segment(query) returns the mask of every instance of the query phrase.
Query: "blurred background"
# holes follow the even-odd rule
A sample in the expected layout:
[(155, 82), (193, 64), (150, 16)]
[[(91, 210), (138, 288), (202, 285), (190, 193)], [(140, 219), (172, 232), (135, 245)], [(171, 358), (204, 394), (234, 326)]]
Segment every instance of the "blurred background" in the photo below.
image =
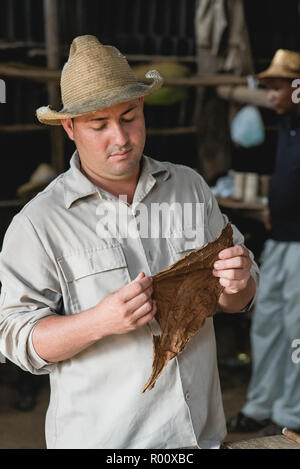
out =
[[(0, 77), (5, 83), (5, 102), (0, 102), (1, 181), (0, 186), (0, 231), (1, 245), (6, 228), (16, 212), (54, 177), (67, 169), (74, 147), (61, 130), (39, 124), (35, 116), (36, 108), (50, 103), (57, 111), (62, 107), (59, 92), (60, 70), (67, 59), (70, 45), (74, 37), (85, 34), (95, 34), (103, 44), (115, 45), (128, 59), (141, 80), (148, 69), (157, 68), (166, 79), (162, 92), (145, 103), (147, 138), (145, 153), (155, 159), (188, 165), (200, 172), (214, 190), (222, 209), (243, 233), (258, 262), (263, 244), (268, 235), (263, 222), (268, 182), (273, 172), (277, 134), (277, 119), (267, 103), (265, 91), (257, 86), (254, 75), (267, 67), (278, 48), (300, 51), (300, 12), (298, 0), (215, 0), (0, 0)], [(6, 363), (0, 366), (0, 448), (44, 448), (44, 418), (49, 393), (47, 377), (30, 377), (18, 371), (14, 365)], [(215, 319), (221, 379), (226, 413), (230, 415), (240, 408), (249, 378), (251, 359), (249, 340), (251, 313), (230, 318), (219, 315)], [(232, 127), (235, 115), (246, 105), (256, 106), (263, 123), (264, 135), (260, 142), (247, 146), (233, 140)], [(255, 174), (258, 189), (246, 201), (237, 196), (235, 184), (238, 175)]]

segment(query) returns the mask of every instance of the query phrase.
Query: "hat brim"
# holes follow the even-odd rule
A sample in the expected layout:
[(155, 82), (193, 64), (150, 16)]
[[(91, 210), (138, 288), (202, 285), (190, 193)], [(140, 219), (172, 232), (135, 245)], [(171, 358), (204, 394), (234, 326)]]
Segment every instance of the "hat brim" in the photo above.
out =
[(105, 92), (100, 91), (87, 99), (78, 101), (68, 108), (64, 108), (60, 111), (55, 111), (49, 106), (44, 106), (37, 109), (36, 114), (38, 119), (42, 124), (55, 125), (61, 125), (61, 120), (64, 119), (77, 117), (109, 107), (121, 103), (144, 96), (146, 96), (152, 93), (161, 87), (163, 83), (163, 79), (157, 71), (153, 70), (153, 71), (148, 72), (146, 76), (147, 80), (152, 79), (152, 83), (148, 84), (140, 82), (132, 83), (124, 87), (115, 88)]
[(300, 78), (300, 70), (298, 73), (293, 71), (285, 70), (280, 67), (271, 66), (263, 72), (260, 73), (255, 75), (256, 78), (260, 80), (267, 79), (274, 79), (278, 78), (287, 79), (291, 79)]
[(18, 197), (23, 198), (25, 198), (31, 194), (40, 192), (50, 184), (54, 178), (50, 180), (42, 182), (43, 181), (37, 182), (31, 182), (25, 183), (22, 185), (17, 189), (17, 193)]

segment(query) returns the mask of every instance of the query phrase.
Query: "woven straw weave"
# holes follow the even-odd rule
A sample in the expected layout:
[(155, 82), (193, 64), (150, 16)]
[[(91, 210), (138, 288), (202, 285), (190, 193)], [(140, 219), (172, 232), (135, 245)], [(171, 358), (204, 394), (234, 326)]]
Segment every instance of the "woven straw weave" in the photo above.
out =
[(69, 58), (63, 68), (60, 82), (63, 107), (61, 111), (56, 111), (46, 105), (36, 110), (37, 117), (41, 123), (56, 125), (61, 124), (61, 119), (78, 116), (99, 110), (149, 94), (162, 86), (163, 80), (159, 73), (155, 70), (149, 71), (145, 76), (145, 82), (138, 81), (134, 73), (130, 67), (125, 56), (120, 53), (115, 47), (102, 45), (95, 36), (85, 35), (74, 39), (70, 48)]

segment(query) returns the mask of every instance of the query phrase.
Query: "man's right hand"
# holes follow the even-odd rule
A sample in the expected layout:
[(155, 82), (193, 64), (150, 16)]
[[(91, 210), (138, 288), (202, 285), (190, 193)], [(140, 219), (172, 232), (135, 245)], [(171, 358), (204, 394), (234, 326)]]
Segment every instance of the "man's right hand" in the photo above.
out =
[(93, 308), (95, 328), (99, 323), (99, 329), (102, 333), (102, 337), (107, 335), (116, 334), (123, 334), (136, 329), (146, 324), (152, 320), (157, 310), (156, 303), (152, 298), (153, 289), (152, 284), (152, 278), (147, 276), (142, 272), (131, 282), (118, 290), (107, 296)]
[(41, 358), (50, 362), (62, 361), (72, 357), (106, 336), (114, 334), (124, 334), (146, 324), (152, 320), (156, 312), (156, 303), (152, 298), (152, 277), (146, 277), (144, 273), (140, 273), (133, 281), (104, 298), (95, 306), (77, 314), (64, 316), (57, 314), (50, 315), (41, 319), (34, 328), (32, 337), (34, 349)]

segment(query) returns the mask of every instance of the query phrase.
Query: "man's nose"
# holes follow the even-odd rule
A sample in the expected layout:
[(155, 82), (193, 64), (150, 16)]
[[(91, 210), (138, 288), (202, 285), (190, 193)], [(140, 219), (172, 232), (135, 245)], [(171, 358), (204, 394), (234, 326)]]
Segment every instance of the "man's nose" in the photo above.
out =
[(114, 140), (114, 144), (116, 144), (120, 146), (124, 146), (127, 143), (128, 139), (128, 134), (124, 128), (120, 123), (115, 123), (114, 126), (113, 130)]
[(274, 90), (269, 90), (271, 91), (268, 91), (267, 95), (267, 99), (269, 102), (270, 103), (275, 103), (276, 99), (276, 92), (272, 91)]

